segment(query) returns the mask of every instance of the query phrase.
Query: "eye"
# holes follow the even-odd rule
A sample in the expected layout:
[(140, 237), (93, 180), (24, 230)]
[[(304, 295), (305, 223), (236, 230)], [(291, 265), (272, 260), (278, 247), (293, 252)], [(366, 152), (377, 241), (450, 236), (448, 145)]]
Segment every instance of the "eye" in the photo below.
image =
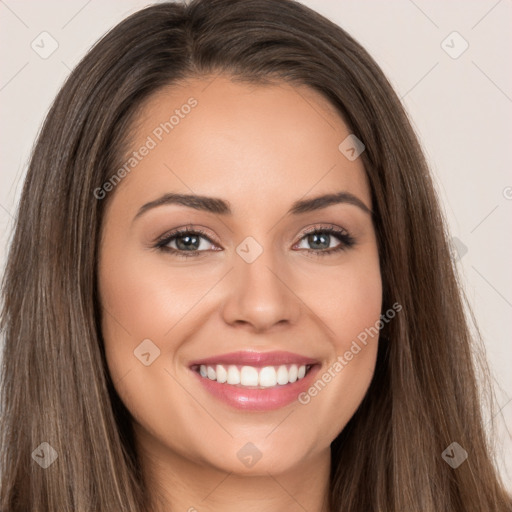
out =
[[(168, 252), (180, 257), (197, 257), (210, 250), (216, 251), (220, 249), (212, 249), (207, 246), (212, 245), (216, 247), (207, 234), (200, 229), (180, 228), (164, 235), (156, 243), (154, 247), (162, 251)], [(299, 244), (306, 243), (313, 247), (311, 249), (305, 248), (306, 252), (321, 256), (328, 255), (350, 248), (355, 244), (355, 240), (349, 233), (342, 229), (333, 227), (313, 227), (304, 234)], [(337, 240), (337, 245), (331, 245)], [(301, 250), (305, 247), (299, 247)]]
[[(355, 239), (346, 231), (342, 229), (331, 227), (312, 227), (301, 239), (301, 243), (305, 242), (305, 243), (310, 245), (311, 249), (306, 249), (306, 251), (321, 256), (330, 255), (339, 251), (348, 249), (355, 244)], [(331, 244), (337, 240), (338, 242), (335, 246)]]
[(172, 253), (180, 257), (195, 257), (199, 256), (206, 251), (210, 250), (208, 245), (213, 243), (207, 235), (199, 229), (182, 228), (174, 230), (172, 233), (167, 233), (156, 243), (155, 247), (160, 250)]

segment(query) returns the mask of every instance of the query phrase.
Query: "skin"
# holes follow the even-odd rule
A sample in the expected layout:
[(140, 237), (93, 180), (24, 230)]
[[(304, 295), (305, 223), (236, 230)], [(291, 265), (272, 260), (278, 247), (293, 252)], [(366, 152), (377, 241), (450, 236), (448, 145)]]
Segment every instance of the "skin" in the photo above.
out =
[[(240, 411), (217, 400), (204, 390), (189, 368), (191, 361), (237, 350), (284, 350), (315, 358), (322, 365), (319, 376), (331, 368), (339, 355), (343, 355), (360, 333), (380, 320), (382, 289), (377, 244), (371, 216), (353, 204), (338, 204), (298, 215), (286, 215), (293, 202), (327, 193), (348, 191), (372, 209), (370, 190), (361, 158), (350, 162), (337, 147), (351, 132), (327, 100), (307, 87), (286, 84), (248, 85), (218, 74), (167, 88), (150, 98), (138, 115), (131, 138), (131, 151), (141, 147), (158, 125), (192, 96), (198, 103), (139, 163), (111, 193), (103, 225), (99, 265), (99, 292), (103, 308), (102, 325), (107, 361), (117, 392), (132, 415), (138, 450), (154, 500), (159, 492), (165, 505), (175, 511), (326, 511), (331, 443), (356, 411), (369, 386), (376, 362), (377, 338), (368, 337), (368, 343), (306, 406), (297, 402), (270, 412)], [(154, 248), (154, 241), (172, 229), (187, 226), (204, 230), (213, 242), (201, 238), (200, 257), (181, 258)], [(210, 213), (175, 204), (151, 208), (133, 220), (141, 206), (170, 192), (218, 197), (230, 202), (232, 216)], [(318, 256), (323, 247), (336, 247), (341, 242), (331, 234), (323, 246), (312, 246), (303, 232), (313, 225), (347, 230), (356, 242), (354, 246), (330, 255)], [(147, 367), (133, 355), (143, 339), (151, 339), (161, 354)], [(252, 264), (241, 258), (235, 249), (250, 235), (264, 250)], [(249, 441), (263, 454), (260, 460), (249, 469), (236, 454)]]

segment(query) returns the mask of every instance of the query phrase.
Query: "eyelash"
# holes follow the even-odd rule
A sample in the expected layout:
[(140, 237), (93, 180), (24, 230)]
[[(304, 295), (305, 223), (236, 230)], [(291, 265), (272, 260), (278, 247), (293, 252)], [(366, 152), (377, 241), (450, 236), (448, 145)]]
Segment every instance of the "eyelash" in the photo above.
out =
[[(176, 255), (178, 257), (185, 258), (201, 256), (205, 251), (185, 251), (172, 248), (167, 246), (175, 239), (185, 235), (198, 235), (206, 239), (209, 243), (215, 244), (205, 232), (200, 229), (180, 228), (164, 235), (158, 239), (154, 246), (158, 250)], [(321, 250), (305, 249), (309, 253), (313, 253), (317, 256), (321, 257), (334, 254), (340, 251), (347, 250), (355, 245), (355, 239), (349, 233), (344, 230), (331, 227), (313, 227), (304, 233), (299, 241), (312, 234), (323, 234), (332, 235), (340, 241), (340, 244), (334, 248)]]

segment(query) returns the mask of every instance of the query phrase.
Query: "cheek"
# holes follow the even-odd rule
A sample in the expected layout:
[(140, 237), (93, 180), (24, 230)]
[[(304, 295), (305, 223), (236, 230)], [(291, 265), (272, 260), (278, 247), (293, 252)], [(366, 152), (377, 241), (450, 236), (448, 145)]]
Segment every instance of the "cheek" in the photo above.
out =
[(173, 411), (191, 409), (198, 417), (202, 411), (169, 372), (174, 373), (171, 362), (180, 342), (179, 332), (184, 317), (189, 313), (193, 305), (204, 292), (204, 286), (194, 285), (195, 280), (185, 279), (186, 272), (166, 272), (162, 265), (154, 266), (144, 252), (139, 255), (126, 250), (122, 251), (105, 246), (104, 256), (99, 269), (99, 288), (102, 307), (102, 327), (107, 365), (116, 391), (136, 423), (143, 425), (150, 434), (156, 438), (163, 432), (172, 432), (172, 442), (178, 446), (190, 443), (187, 434), (190, 417), (175, 416)]
[(378, 255), (376, 250), (373, 246), (358, 253), (353, 253), (343, 262), (335, 267), (323, 267), (318, 264), (314, 267), (310, 264), (292, 284), (297, 293), (319, 320), (318, 324), (334, 349), (338, 353), (342, 353), (349, 349), (352, 341), (368, 328), (375, 325), (379, 321), (382, 304), (382, 286)]
[(325, 436), (332, 440), (338, 435), (356, 411), (368, 389), (374, 372), (377, 354), (382, 303), (382, 283), (376, 252), (372, 257), (341, 268), (328, 279), (316, 280), (317, 284), (323, 284), (322, 289), (316, 287), (317, 292), (308, 294), (308, 305), (318, 313), (331, 347), (329, 359), (324, 362), (311, 387), (299, 397), (299, 401), (309, 412), (305, 417), (314, 422), (314, 418), (324, 418), (330, 420), (324, 424)]
[(133, 342), (147, 338), (158, 340), (165, 338), (167, 345), (172, 336), (167, 336), (173, 328), (187, 316), (187, 320), (198, 301), (215, 282), (216, 277), (212, 273), (206, 274), (191, 267), (173, 268), (162, 263), (162, 259), (146, 251), (119, 251), (119, 257), (115, 257), (112, 251), (107, 251), (108, 255), (100, 267), (100, 296), (107, 312), (104, 316), (104, 335), (111, 340), (120, 340), (129, 337)]
[[(336, 292), (332, 294), (330, 309), (330, 320), (334, 334), (334, 340), (338, 353), (349, 350), (353, 340), (364, 338), (364, 333), (378, 322), (380, 317), (382, 304), (382, 289), (380, 273), (377, 267), (370, 268), (366, 267), (357, 271), (349, 270), (340, 276)], [(372, 338), (376, 337), (372, 330)]]
[[(170, 284), (163, 282), (165, 275), (154, 277), (144, 255), (135, 253), (127, 247), (111, 233), (101, 251), (98, 280), (100, 301), (102, 305), (102, 330), (108, 367), (114, 383), (122, 383), (125, 394), (129, 389), (128, 382), (134, 382), (135, 375), (143, 369), (147, 371), (153, 371), (166, 349), (161, 344), (162, 335), (172, 327), (172, 321), (167, 312), (180, 308), (178, 300), (176, 306), (169, 304), (168, 294), (163, 292)], [(136, 352), (140, 346), (148, 347), (150, 354), (150, 360), (156, 361), (146, 368), (143, 363), (147, 356), (141, 356), (149, 351)], [(130, 372), (129, 378), (124, 377)], [(137, 353), (142, 360), (137, 358)]]

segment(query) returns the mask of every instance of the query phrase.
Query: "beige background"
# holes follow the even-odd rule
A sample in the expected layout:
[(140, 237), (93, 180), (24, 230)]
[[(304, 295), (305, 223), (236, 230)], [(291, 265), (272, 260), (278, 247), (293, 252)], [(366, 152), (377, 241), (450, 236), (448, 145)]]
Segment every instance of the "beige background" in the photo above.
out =
[[(385, 71), (409, 112), (431, 165), (450, 225), (455, 247), (454, 255), (486, 343), (501, 410), (496, 416), (499, 432), (498, 443), (504, 477), (512, 490), (512, 461), (504, 455), (512, 453), (512, 345), (512, 274), (511, 270), (512, 196), (511, 155), (512, 96), (511, 63), (512, 35), (512, 0), (435, 1), (419, 0), (305, 0), (304, 3), (338, 23), (365, 46)], [(19, 196), (30, 150), (40, 125), (54, 96), (68, 74), (92, 44), (106, 31), (127, 15), (146, 5), (142, 0), (80, 0), (56, 1), (0, 0), (0, 120), (2, 137), (0, 151), (0, 269), (4, 266), (16, 206)], [(43, 59), (31, 45), (40, 53), (59, 45), (49, 57)]]

